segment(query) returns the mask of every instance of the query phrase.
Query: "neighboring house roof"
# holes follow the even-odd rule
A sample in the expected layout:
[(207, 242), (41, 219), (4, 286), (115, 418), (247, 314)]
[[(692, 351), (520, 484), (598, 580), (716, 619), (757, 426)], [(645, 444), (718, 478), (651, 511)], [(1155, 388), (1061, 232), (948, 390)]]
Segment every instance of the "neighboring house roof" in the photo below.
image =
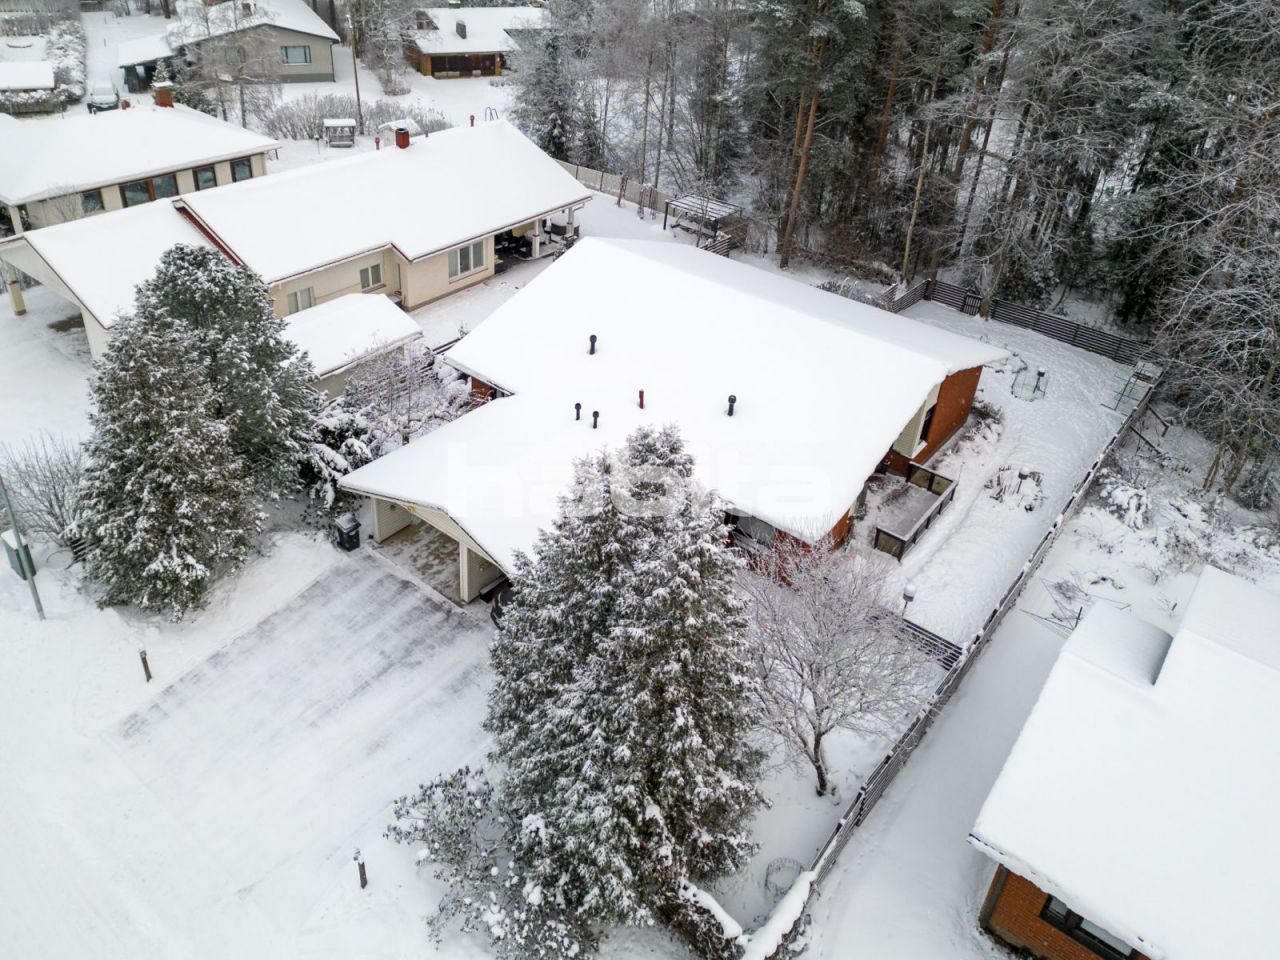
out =
[(455, 128), (413, 139), (407, 149), (391, 147), (185, 196), (183, 203), (226, 247), (270, 284), (392, 245), (405, 259), (416, 260), (587, 200), (592, 193), (505, 120)]
[[(0, 257), (41, 280), (41, 272), (59, 274), (77, 290), (76, 298), (107, 328), (118, 312), (132, 310), (132, 286), (152, 276), (162, 251), (176, 243), (197, 241), (220, 249), (271, 284), (390, 246), (412, 261), (590, 199), (590, 192), (504, 120), (473, 127), (457, 128), (414, 140), (406, 150), (393, 147), (258, 178), (34, 230), (0, 242)], [(146, 242), (126, 243), (117, 234), (146, 218)], [(26, 245), (42, 257), (43, 266), (22, 265)], [(111, 262), (108, 273), (97, 268), (101, 261)]]
[(119, 314), (133, 311), (135, 286), (153, 276), (162, 254), (176, 243), (210, 246), (203, 236), (181, 216), (170, 203), (159, 201), (27, 232), (0, 242), (0, 256), (20, 269), (70, 296), (108, 328)]
[(143, 178), (171, 170), (185, 169), (277, 149), (279, 142), (183, 106), (164, 108), (145, 105), (93, 114), (74, 112), (58, 117), (18, 120), (0, 114), (0, 201), (15, 205)]
[(375, 294), (351, 293), (302, 311), (287, 318), (286, 337), (309, 355), (318, 378), (333, 375), (357, 363), (421, 337), (422, 331), (412, 318), (386, 296)]
[(1280, 715), (1280, 596), (1216, 569), (1205, 568), (1174, 638), (1135, 617), (1099, 605), (1089, 612), (1067, 642), (976, 822), (971, 841), (999, 862), (1065, 902), (1072, 909), (1155, 960), (1269, 956), (1275, 953), (1273, 930), (1266, 921), (1280, 896), (1280, 833), (1275, 826), (1275, 802), (1280, 793), (1280, 751), (1275, 747)]
[[(951, 373), (1002, 359), (1007, 352), (687, 245), (587, 238), (514, 296), (449, 351), (448, 363), (515, 395), (495, 401), (351, 474), (343, 483), (353, 491), (444, 510), (505, 570), (556, 517), (556, 496), (566, 491), (575, 459), (604, 446), (619, 446), (637, 425), (677, 424), (697, 463), (698, 479), (737, 509), (811, 542), (830, 531), (856, 500), (864, 484), (934, 387)], [(733, 418), (725, 414), (730, 394), (738, 397)], [(592, 411), (601, 412), (599, 430), (591, 429)], [(574, 421), (574, 403), (582, 403), (582, 421)], [(589, 354), (590, 335), (598, 335), (596, 354)], [(645, 410), (638, 406), (638, 390), (645, 390)]]
[[(505, 52), (519, 48), (509, 31), (531, 30), (543, 28), (546, 9), (524, 6), (507, 7), (430, 8), (425, 11), (438, 30), (419, 30), (414, 35), (417, 47), (424, 54), (457, 54)], [(458, 21), (465, 23), (466, 38), (459, 36)]]
[(247, 0), (228, 0), (208, 6), (199, 0), (186, 0), (179, 3), (179, 24), (168, 30), (168, 42), (174, 50), (185, 44), (194, 43), (264, 25), (274, 26), (279, 29), (314, 36), (336, 43), (341, 40), (334, 30), (303, 0)]
[(10, 61), (0, 62), (0, 91), (52, 90), (55, 86), (54, 68), (52, 62), (45, 60), (32, 60), (30, 61)]
[(174, 51), (165, 32), (154, 34), (121, 42), (117, 47), (117, 66), (121, 68), (150, 63), (173, 56)]

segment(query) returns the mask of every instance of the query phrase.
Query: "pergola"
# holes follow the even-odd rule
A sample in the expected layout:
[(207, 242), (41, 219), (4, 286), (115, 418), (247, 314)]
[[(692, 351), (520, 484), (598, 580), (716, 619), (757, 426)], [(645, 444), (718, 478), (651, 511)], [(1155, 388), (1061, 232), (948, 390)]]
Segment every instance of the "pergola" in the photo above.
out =
[(697, 222), (699, 235), (708, 230), (713, 237), (719, 232), (723, 222), (741, 217), (743, 211), (740, 206), (717, 199), (691, 194), (687, 194), (667, 200), (665, 204), (663, 230), (667, 228), (669, 218), (673, 217), (678, 222), (687, 218)]

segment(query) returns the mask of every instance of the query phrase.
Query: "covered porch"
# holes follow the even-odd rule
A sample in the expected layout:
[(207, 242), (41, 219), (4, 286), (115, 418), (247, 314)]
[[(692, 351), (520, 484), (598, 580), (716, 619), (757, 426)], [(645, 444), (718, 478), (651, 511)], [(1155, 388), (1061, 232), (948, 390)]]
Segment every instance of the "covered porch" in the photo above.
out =
[(406, 567), (455, 604), (466, 606), (506, 579), (506, 574), (489, 556), (455, 521), (442, 511), (418, 505), (400, 503), (375, 497), (370, 500), (372, 515), (372, 536), (377, 546), (396, 562)]

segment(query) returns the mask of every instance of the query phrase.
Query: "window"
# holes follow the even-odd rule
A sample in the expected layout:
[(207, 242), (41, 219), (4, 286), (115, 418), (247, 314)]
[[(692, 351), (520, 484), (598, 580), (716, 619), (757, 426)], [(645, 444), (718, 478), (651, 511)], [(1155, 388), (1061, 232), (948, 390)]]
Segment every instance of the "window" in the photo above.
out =
[(731, 515), (735, 528), (742, 534), (759, 544), (770, 547), (773, 543), (776, 535), (776, 529), (766, 522), (748, 515)]
[(175, 174), (166, 174), (152, 179), (151, 183), (154, 198), (167, 198), (177, 196), (178, 192), (177, 182)]
[(360, 281), (362, 289), (367, 289), (382, 285), (382, 272), (380, 264), (375, 264), (360, 270)]
[(468, 245), (449, 251), (448, 258), (449, 269), (448, 270), (450, 279), (484, 268), (485, 262), (485, 245), (483, 239)]
[(121, 185), (122, 203), (126, 207), (150, 202), (153, 198), (149, 181), (145, 180)]
[(85, 215), (105, 209), (101, 190), (93, 190), (82, 193), (80, 198), (82, 211)]
[(301, 64), (311, 64), (311, 48), (307, 45), (291, 45), (282, 47), (282, 55), (283, 63), (288, 65)]
[(1040, 914), (1042, 919), (1105, 960), (1126, 960), (1134, 955), (1134, 950), (1118, 937), (1074, 912), (1063, 901), (1049, 895)]
[(147, 180), (143, 180), (121, 185), (122, 202), (125, 207), (146, 203), (159, 198), (177, 197), (178, 193), (176, 174), (166, 174)]
[(937, 408), (936, 402), (925, 414), (922, 420), (919, 435), (919, 441), (922, 443), (927, 442), (929, 438), (929, 434)]
[(312, 307), (314, 302), (313, 293), (313, 288), (305, 288), (298, 291), (289, 293), (287, 299), (288, 313), (292, 314)]
[(252, 165), (250, 158), (243, 158), (241, 159), (233, 160), (231, 164), (232, 180), (236, 182), (249, 179), (253, 177)]
[(196, 190), (203, 190), (217, 186), (216, 172), (214, 166), (208, 166), (197, 168), (193, 171)]

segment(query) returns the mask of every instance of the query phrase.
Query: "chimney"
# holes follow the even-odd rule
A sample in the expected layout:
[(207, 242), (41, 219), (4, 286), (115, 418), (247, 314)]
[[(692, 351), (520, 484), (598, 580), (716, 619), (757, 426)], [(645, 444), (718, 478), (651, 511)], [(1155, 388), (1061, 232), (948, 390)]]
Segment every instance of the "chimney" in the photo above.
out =
[(397, 147), (404, 150), (410, 146), (410, 137), (408, 129), (404, 127), (397, 127), (395, 130), (395, 142)]
[(475, 115), (473, 114), (469, 116), (470, 122), (470, 126), (473, 127), (475, 126)]
[(596, 351), (597, 336), (593, 333), (589, 338), (589, 354), (594, 355)]
[(593, 421), (593, 429), (597, 429), (598, 425), (599, 411), (592, 411)]
[(456, 32), (459, 38), (463, 39), (467, 39), (467, 29), (465, 21), (462, 18), (458, 18), (455, 23)]
[(574, 406), (575, 412), (575, 421), (579, 421), (581, 417), (582, 404), (579, 402), (575, 402)]
[(639, 392), (639, 408), (644, 410), (645, 406), (645, 393), (642, 388)]
[(737, 398), (736, 395), (729, 395), (728, 400), (728, 408), (727, 415), (731, 417), (734, 415), (734, 410)]
[(174, 85), (171, 81), (161, 81), (153, 84), (152, 88), (154, 101), (156, 107), (172, 108), (174, 105), (173, 97)]

